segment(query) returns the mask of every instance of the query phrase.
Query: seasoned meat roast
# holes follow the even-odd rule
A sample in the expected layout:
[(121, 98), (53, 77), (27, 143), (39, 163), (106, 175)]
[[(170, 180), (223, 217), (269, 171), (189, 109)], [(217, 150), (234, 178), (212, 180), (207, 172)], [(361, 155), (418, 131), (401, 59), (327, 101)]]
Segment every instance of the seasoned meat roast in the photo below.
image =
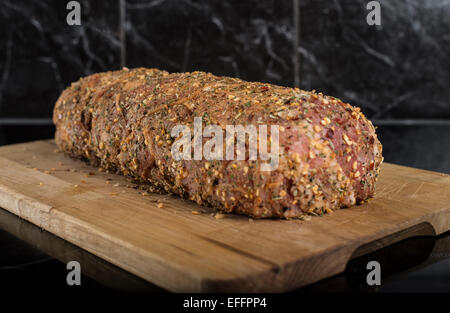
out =
[[(382, 161), (382, 148), (371, 122), (356, 108), (336, 98), (319, 93), (226, 77), (219, 77), (205, 72), (175, 73), (145, 68), (129, 69), (95, 74), (79, 79), (64, 91), (55, 104), (53, 120), (56, 127), (55, 140), (60, 150), (73, 157), (85, 160), (94, 165), (120, 173), (140, 182), (153, 192), (171, 193), (223, 211), (248, 215), (254, 217), (300, 218), (307, 214), (319, 215), (362, 202), (372, 197)], [(217, 159), (175, 159), (171, 149), (178, 138), (170, 136), (175, 126), (186, 125), (194, 135), (194, 118), (199, 119), (204, 130), (207, 125), (218, 125), (225, 135), (227, 125), (267, 125), (268, 151), (273, 147), (271, 126), (277, 125), (279, 130), (277, 166), (272, 170), (262, 170), (261, 165), (273, 160), (250, 159), (248, 153), (243, 157), (231, 159)], [(202, 138), (204, 144), (210, 138)], [(244, 143), (248, 149), (249, 140)]]

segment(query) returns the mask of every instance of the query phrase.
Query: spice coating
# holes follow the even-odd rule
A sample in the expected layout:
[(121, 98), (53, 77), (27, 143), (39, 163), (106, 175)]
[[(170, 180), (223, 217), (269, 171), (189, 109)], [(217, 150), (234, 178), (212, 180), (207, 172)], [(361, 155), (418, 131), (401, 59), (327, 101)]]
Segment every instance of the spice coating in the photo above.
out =
[[(300, 218), (307, 214), (319, 215), (362, 202), (372, 197), (382, 161), (382, 148), (371, 122), (356, 108), (336, 98), (319, 93), (226, 77), (219, 77), (205, 72), (171, 73), (155, 69), (139, 68), (94, 74), (79, 80), (63, 91), (54, 108), (53, 121), (56, 126), (55, 141), (61, 150), (73, 157), (86, 160), (92, 164), (130, 177), (147, 186), (150, 191), (171, 193), (226, 212), (244, 214), (255, 217)], [(195, 117), (202, 117), (203, 126), (216, 124), (225, 131), (226, 125), (264, 125), (279, 125), (279, 166), (272, 171), (261, 171), (257, 160), (207, 160), (175, 160), (170, 150), (175, 139), (171, 137), (171, 129), (178, 124), (187, 125), (192, 131)]]

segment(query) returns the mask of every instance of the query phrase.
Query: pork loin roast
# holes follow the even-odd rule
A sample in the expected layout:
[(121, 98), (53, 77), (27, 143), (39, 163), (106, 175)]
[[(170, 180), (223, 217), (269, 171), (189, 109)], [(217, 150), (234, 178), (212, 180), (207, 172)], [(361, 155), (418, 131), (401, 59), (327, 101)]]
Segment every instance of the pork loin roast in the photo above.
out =
[[(85, 160), (94, 165), (129, 176), (148, 187), (150, 191), (171, 193), (223, 211), (258, 217), (300, 218), (306, 214), (319, 215), (362, 202), (373, 196), (374, 188), (382, 161), (382, 148), (371, 122), (356, 108), (336, 98), (319, 93), (226, 77), (219, 77), (205, 72), (171, 73), (155, 69), (140, 68), (124, 70), (94, 74), (81, 79), (65, 89), (55, 104), (53, 119), (56, 128), (55, 141), (60, 149), (71, 156)], [(276, 166), (271, 170), (263, 170), (260, 165), (274, 160), (250, 159), (248, 150), (244, 157), (227, 159), (224, 152), (222, 159), (176, 159), (171, 148), (179, 138), (172, 137), (174, 126), (185, 125), (193, 130), (195, 118), (200, 119), (201, 126), (216, 125), (225, 133), (227, 125), (256, 126), (267, 125), (269, 152), (276, 144), (270, 140), (274, 134), (270, 126), (278, 126), (278, 152)], [(248, 138), (244, 143), (248, 149), (250, 142)], [(228, 145), (223, 134), (224, 148)], [(203, 138), (203, 144), (209, 139)]]

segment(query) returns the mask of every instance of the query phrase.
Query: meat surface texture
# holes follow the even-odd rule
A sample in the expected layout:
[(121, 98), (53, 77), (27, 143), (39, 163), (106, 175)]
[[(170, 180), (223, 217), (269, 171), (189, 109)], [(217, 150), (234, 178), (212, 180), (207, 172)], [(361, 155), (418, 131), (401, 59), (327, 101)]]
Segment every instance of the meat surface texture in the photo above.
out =
[[(79, 80), (63, 91), (55, 105), (53, 119), (56, 126), (55, 140), (60, 150), (73, 157), (85, 160), (96, 166), (128, 176), (144, 185), (152, 192), (170, 193), (225, 212), (243, 214), (259, 218), (301, 218), (308, 214), (319, 215), (366, 201), (374, 195), (374, 187), (382, 160), (382, 148), (371, 122), (356, 108), (336, 98), (319, 93), (226, 77), (219, 77), (205, 72), (171, 73), (155, 69), (140, 68), (94, 74)], [(217, 125), (225, 131), (227, 125), (269, 125), (279, 125), (279, 166), (271, 171), (263, 171), (260, 166), (261, 160), (250, 160), (247, 155), (244, 160), (177, 160), (172, 156), (171, 148), (177, 138), (171, 137), (171, 131), (175, 125), (187, 125), (192, 131), (195, 117), (201, 117), (203, 125)]]

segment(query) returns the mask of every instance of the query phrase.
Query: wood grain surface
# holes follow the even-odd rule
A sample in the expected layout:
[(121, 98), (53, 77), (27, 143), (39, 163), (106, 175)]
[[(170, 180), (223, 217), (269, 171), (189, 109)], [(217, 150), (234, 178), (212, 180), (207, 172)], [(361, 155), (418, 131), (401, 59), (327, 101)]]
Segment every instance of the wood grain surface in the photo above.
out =
[(53, 141), (38, 141), (0, 147), (0, 206), (52, 233), (67, 240), (116, 265), (168, 290), (179, 292), (245, 292), (275, 292), (291, 290), (343, 272), (349, 259), (405, 238), (412, 234), (409, 230), (425, 225), (432, 227), (434, 234), (440, 234), (450, 229), (450, 175), (389, 164), (383, 164), (375, 198), (368, 203), (304, 221), (294, 220), (253, 220), (243, 216), (229, 215), (214, 216), (214, 210), (168, 195), (146, 194), (126, 178), (118, 175), (102, 172), (80, 161), (71, 159), (57, 151)]

